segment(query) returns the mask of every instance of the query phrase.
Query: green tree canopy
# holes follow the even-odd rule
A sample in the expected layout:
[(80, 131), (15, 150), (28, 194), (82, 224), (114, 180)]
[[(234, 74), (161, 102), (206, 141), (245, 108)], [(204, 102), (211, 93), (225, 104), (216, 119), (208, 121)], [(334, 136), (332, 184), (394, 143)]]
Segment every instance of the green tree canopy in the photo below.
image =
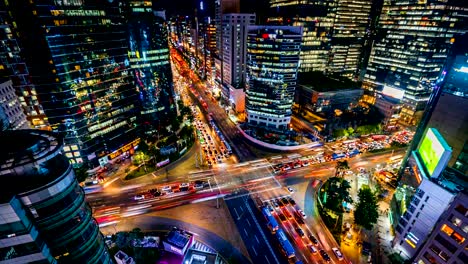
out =
[(351, 187), (348, 181), (338, 177), (333, 177), (328, 180), (327, 198), (325, 206), (329, 209), (338, 212), (343, 212), (343, 207), (342, 205), (343, 201), (350, 203), (354, 202), (353, 201), (349, 193), (349, 190)]
[(363, 186), (359, 191), (358, 195), (359, 199), (356, 209), (354, 213), (354, 223), (366, 229), (371, 230), (378, 219), (378, 211), (377, 198), (374, 192), (367, 186)]
[(343, 176), (343, 172), (350, 169), (349, 165), (346, 159), (342, 161), (337, 161), (335, 168), (336, 169), (335, 173), (335, 177), (342, 176)]

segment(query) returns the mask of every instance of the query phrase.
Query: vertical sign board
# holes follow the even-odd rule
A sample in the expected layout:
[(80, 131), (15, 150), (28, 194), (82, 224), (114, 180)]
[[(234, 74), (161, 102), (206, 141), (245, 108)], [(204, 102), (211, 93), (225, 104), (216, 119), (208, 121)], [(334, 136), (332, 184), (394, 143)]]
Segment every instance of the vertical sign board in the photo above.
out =
[(413, 156), (417, 163), (419, 169), (426, 178), (438, 178), (446, 166), (451, 156), (452, 150), (445, 140), (438, 131), (437, 129), (433, 128), (428, 128), (417, 150), (413, 152)]

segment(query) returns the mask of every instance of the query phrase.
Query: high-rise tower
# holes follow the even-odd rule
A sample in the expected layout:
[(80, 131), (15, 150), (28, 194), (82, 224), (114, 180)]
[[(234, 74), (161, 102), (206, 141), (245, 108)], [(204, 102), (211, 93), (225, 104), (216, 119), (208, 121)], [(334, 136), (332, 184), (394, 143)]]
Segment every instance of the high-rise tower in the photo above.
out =
[(17, 130), (0, 133), (0, 141), (2, 148), (0, 155), (0, 178), (4, 184), (0, 188), (0, 263), (26, 263), (103, 264), (112, 263), (102, 235), (89, 207), (85, 201), (85, 194), (76, 180), (74, 172), (68, 160), (62, 153), (63, 137), (48, 131), (32, 130)]
[(95, 165), (107, 163), (109, 154), (137, 139), (138, 94), (133, 84), (133, 78), (129, 71), (127, 29), (124, 17), (118, 1), (86, 1), (82, 0), (66, 1), (42, 0), (37, 1), (17, 0), (10, 2), (9, 10), (12, 14), (21, 37), (20, 39), (32, 82), (36, 85), (37, 96), (43, 107), (53, 131), (62, 132), (65, 137), (64, 153), (74, 165), (88, 161)]
[(37, 92), (35, 87), (31, 80), (31, 78), (27, 64), (22, 56), (20, 42), (18, 38), (18, 31), (14, 19), (8, 11), (9, 7), (9, 1), (0, 1), (0, 19), (1, 23), (0, 30), (0, 77), (3, 77), (11, 79), (14, 90), (21, 104), (22, 110), (26, 116), (30, 127), (40, 129), (49, 129), (47, 118), (37, 96)]
[(143, 125), (143, 132), (149, 136), (156, 134), (157, 130), (170, 124), (169, 114), (176, 111), (174, 100), (173, 83), (169, 55), (167, 24), (162, 12), (153, 12), (151, 1), (129, 1), (129, 8), (128, 29), (129, 47), (128, 54), (132, 71), (134, 76), (136, 89), (139, 94), (142, 107), (140, 112)]
[(410, 125), (415, 125), (420, 118), (436, 82), (445, 64), (452, 45), (456, 40), (458, 36), (468, 31), (466, 20), (468, 9), (466, 1), (450, 0), (446, 1), (432, 0), (419, 1), (415, 0), (405, 1), (385, 0), (379, 22), (377, 36), (373, 46), (364, 79), (363, 88), (367, 90), (367, 100), (372, 103), (376, 92), (391, 93), (401, 99), (401, 105), (400, 122)]
[(299, 64), (299, 56), (302, 34), (302, 27), (280, 26), (250, 26), (247, 41), (247, 76), (246, 99), (246, 107), (247, 117), (249, 124), (283, 130), (287, 129), (291, 118), (292, 112), (291, 108), (294, 100), (294, 94), (297, 82), (297, 72)]

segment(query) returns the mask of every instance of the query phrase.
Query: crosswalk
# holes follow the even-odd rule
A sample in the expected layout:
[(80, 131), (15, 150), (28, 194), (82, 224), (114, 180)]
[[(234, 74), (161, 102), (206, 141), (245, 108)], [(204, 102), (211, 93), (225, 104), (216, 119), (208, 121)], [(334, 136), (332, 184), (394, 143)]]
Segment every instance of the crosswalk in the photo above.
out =
[(195, 240), (195, 241), (192, 245), (192, 249), (203, 252), (214, 253), (215, 255), (216, 251), (215, 250), (206, 245), (199, 241)]

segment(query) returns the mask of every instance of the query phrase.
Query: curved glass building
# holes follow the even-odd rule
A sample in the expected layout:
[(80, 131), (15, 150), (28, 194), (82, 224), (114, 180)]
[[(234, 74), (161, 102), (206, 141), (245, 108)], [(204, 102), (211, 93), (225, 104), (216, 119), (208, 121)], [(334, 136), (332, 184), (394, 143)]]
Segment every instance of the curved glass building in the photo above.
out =
[(63, 138), (56, 135), (51, 132), (34, 130), (19, 130), (0, 133), (0, 139), (2, 150), (0, 157), (0, 179), (3, 184), (0, 188), (0, 263), (112, 263), (102, 236), (94, 219), (90, 208), (85, 202), (85, 195), (75, 178), (74, 172), (67, 158), (62, 154)]

